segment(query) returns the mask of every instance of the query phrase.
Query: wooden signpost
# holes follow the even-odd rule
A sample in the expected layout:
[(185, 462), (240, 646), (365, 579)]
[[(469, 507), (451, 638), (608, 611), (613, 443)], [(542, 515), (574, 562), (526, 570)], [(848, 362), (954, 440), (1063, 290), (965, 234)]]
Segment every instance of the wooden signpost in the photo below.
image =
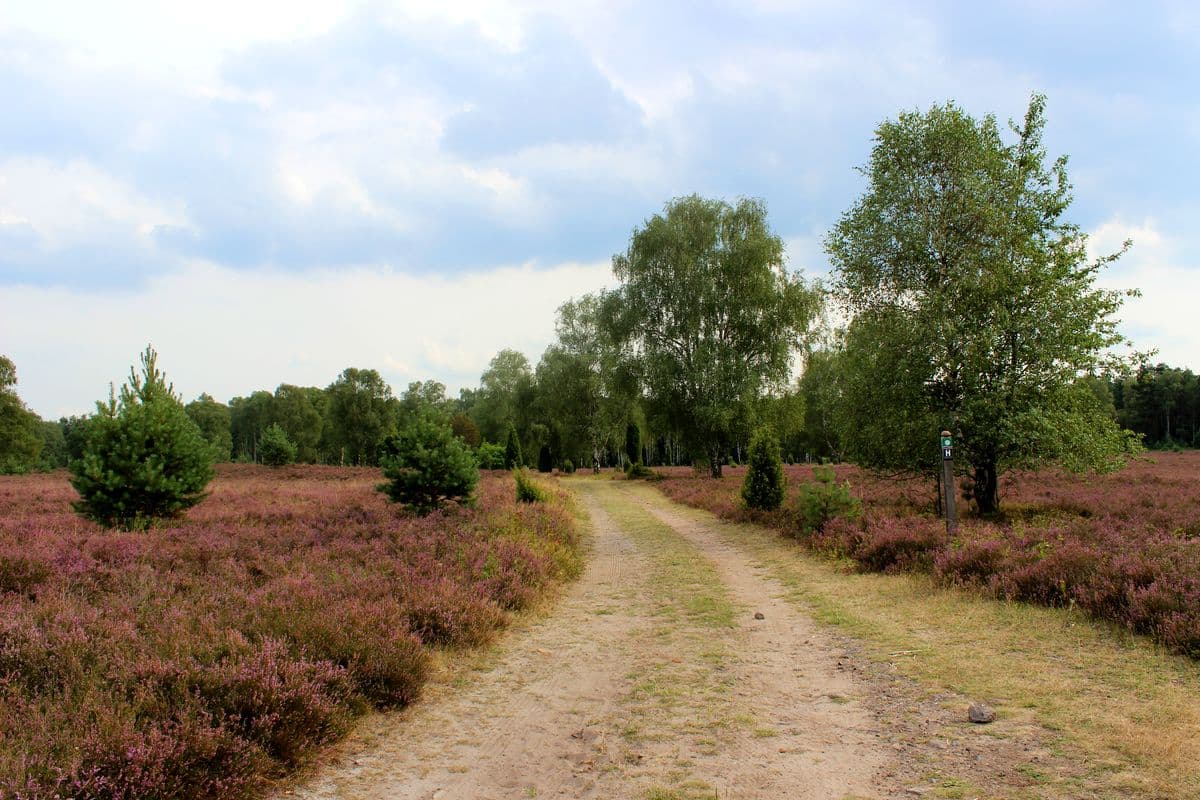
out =
[(942, 484), (944, 488), (944, 506), (946, 518), (946, 526), (948, 534), (955, 535), (957, 528), (957, 519), (955, 501), (955, 492), (953, 458), (953, 445), (952, 436), (949, 431), (943, 430), (940, 435), (940, 443), (942, 451), (943, 477)]

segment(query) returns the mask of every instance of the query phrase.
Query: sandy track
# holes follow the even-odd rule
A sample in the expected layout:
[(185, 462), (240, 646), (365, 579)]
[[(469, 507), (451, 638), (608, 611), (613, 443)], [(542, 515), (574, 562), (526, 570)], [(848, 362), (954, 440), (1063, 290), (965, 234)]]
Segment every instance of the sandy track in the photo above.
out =
[(879, 724), (860, 701), (873, 688), (845, 670), (842, 658), (845, 649), (781, 597), (787, 591), (735, 547), (722, 540), (709, 525), (675, 511), (657, 495), (637, 497), (640, 504), (711, 560), (732, 599), (744, 609), (734, 633), (741, 656), (735, 665), (738, 691), (757, 718), (780, 736), (739, 743), (743, 758), (729, 765), (729, 772), (715, 784), (725, 789), (720, 797), (798, 797), (811, 798), (872, 797), (884, 794), (875, 777), (893, 754), (881, 746)]
[(467, 676), (464, 687), (445, 691), (433, 702), (420, 702), (407, 713), (372, 717), (341, 749), (339, 763), (327, 767), (310, 785), (295, 790), (295, 796), (310, 798), (436, 798), (597, 797), (597, 779), (605, 774), (597, 766), (605, 761), (607, 730), (595, 724), (608, 718), (614, 701), (623, 695), (628, 656), (624, 644), (633, 616), (600, 611), (621, 607), (640, 586), (646, 571), (632, 542), (612, 525), (603, 509), (592, 506), (593, 544), (585, 573), (550, 615), (500, 645), (503, 651), (487, 670)]
[[(785, 590), (717, 531), (722, 523), (681, 512), (652, 490), (620, 482), (586, 480), (574, 484), (594, 528), (587, 570), (545, 618), (506, 634), (482, 667), (436, 687), (409, 711), (367, 718), (309, 783), (287, 793), (304, 798), (512, 798), (527, 797), (632, 798), (871, 798), (907, 796), (889, 721), (870, 707), (879, 685), (846, 664), (845, 642), (817, 625), (781, 596)], [(723, 602), (732, 606), (731, 621), (715, 623), (687, 611), (694, 606)], [(704, 564), (707, 572), (694, 583), (667, 580), (682, 563)]]

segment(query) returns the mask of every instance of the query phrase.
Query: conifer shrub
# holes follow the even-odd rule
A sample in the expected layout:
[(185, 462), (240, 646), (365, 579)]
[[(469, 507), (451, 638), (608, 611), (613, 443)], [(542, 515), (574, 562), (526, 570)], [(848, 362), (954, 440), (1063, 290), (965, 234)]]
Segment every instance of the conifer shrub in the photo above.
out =
[(826, 466), (813, 466), (814, 481), (800, 485), (798, 500), (798, 509), (802, 534), (821, 533), (828, 522), (836, 518), (856, 519), (862, 515), (862, 503), (851, 494), (849, 480), (842, 483), (836, 483), (834, 469)]
[(212, 449), (188, 414), (181, 401), (156, 365), (157, 354), (149, 345), (141, 357), (142, 372), (138, 375), (131, 366), (129, 383), (122, 386), (119, 397), (111, 392), (108, 402), (97, 403), (97, 411), (85, 428), (82, 457), (70, 461), (71, 483), (82, 498), (73, 506), (80, 514), (109, 528), (142, 531), (156, 520), (178, 517), (205, 497), (205, 488), (213, 476)]
[(520, 441), (514, 426), (510, 423), (506, 436), (504, 462), (504, 468), (508, 469), (521, 468), (524, 464)]
[(642, 463), (641, 448), (641, 432), (639, 427), (633, 423), (629, 423), (626, 428), (625, 447), (625, 453), (630, 463)]
[(553, 460), (549, 445), (543, 445), (539, 450), (537, 467), (539, 472), (544, 473), (550, 473), (553, 469)]
[(386, 481), (377, 487), (393, 501), (400, 503), (418, 515), (424, 516), (451, 502), (468, 502), (479, 480), (479, 469), (470, 448), (455, 434), (449, 424), (432, 412), (423, 412), (412, 418), (402, 430), (386, 438), (380, 449), (380, 461)]
[(513, 472), (516, 485), (516, 497), (518, 502), (525, 503), (542, 503), (546, 501), (546, 494), (530, 477), (524, 469), (517, 468)]
[(562, 472), (566, 474), (573, 474), (575, 471), (575, 465), (570, 459), (566, 459), (563, 463), (562, 468)]
[(743, 501), (748, 508), (769, 511), (779, 508), (784, 498), (785, 483), (778, 440), (772, 429), (764, 427), (757, 430), (751, 440), (749, 450), (749, 466), (745, 476), (741, 494)]
[(286, 466), (295, 462), (297, 455), (297, 448), (291, 441), (284, 430), (276, 422), (264, 430), (259, 446), (259, 453), (263, 464), (274, 467)]

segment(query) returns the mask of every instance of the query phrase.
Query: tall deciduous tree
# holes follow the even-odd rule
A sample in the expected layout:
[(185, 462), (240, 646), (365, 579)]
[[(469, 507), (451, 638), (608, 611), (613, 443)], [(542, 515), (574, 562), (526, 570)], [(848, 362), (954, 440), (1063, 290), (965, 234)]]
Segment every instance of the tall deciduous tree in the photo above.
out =
[(497, 353), (481, 377), (481, 386), (475, 394), (470, 414), (485, 441), (500, 442), (507, 434), (510, 425), (517, 428), (519, 434), (527, 428), (528, 421), (524, 417), (533, 399), (533, 376), (527, 357), (516, 350), (504, 349)]
[(586, 459), (578, 451), (570, 453), (573, 459), (596, 466), (600, 464), (607, 449), (618, 445), (637, 400), (639, 386), (635, 366), (628, 352), (603, 324), (605, 304), (611, 302), (612, 297), (601, 293), (566, 302), (559, 308), (556, 326), (558, 341), (547, 350), (538, 366), (537, 375), (540, 402), (561, 441), (586, 447)]
[(202, 434), (212, 447), (215, 462), (227, 462), (232, 455), (231, 413), (229, 407), (216, 401), (210, 394), (202, 393), (198, 398), (184, 406), (187, 414), (200, 430)]
[(613, 270), (622, 285), (617, 292), (610, 324), (640, 355), (645, 383), (657, 404), (677, 419), (691, 451), (706, 453), (713, 477), (720, 477), (722, 459), (735, 423), (765, 389), (784, 386), (789, 376), (791, 360), (820, 302), (798, 275), (785, 269), (783, 241), (768, 228), (765, 204), (745, 198), (734, 205), (693, 195), (672, 201), (634, 233), (626, 252), (613, 257)]
[(271, 423), (275, 416), (274, 397), (269, 391), (259, 390), (246, 397), (235, 397), (229, 402), (231, 435), (235, 460), (259, 462), (259, 446), (263, 432)]
[(845, 330), (833, 329), (826, 325), (824, 334), (804, 355), (803, 369), (796, 385), (802, 413), (801, 428), (794, 440), (794, 446), (788, 454), (797, 459), (842, 461), (842, 452), (838, 422), (844, 393), (842, 364)]
[(932, 472), (940, 457), (935, 438), (943, 426), (957, 433), (956, 457), (972, 474), (974, 498), (982, 512), (998, 508), (998, 476), (1005, 470), (1056, 462), (1070, 469), (1117, 467), (1131, 443), (1078, 377), (1101, 366), (1107, 349), (1121, 342), (1114, 316), (1122, 302), (1122, 293), (1096, 288), (1098, 272), (1121, 252), (1089, 262), (1081, 229), (1063, 218), (1071, 199), (1065, 156), (1047, 164), (1043, 146), (1044, 98), (1034, 95), (1021, 125), (1012, 125), (1016, 141), (1006, 142), (993, 116), (977, 121), (951, 103), (881, 124), (868, 167), (869, 189), (830, 232), (825, 242), (835, 269), (835, 292), (853, 315), (842, 360), (845, 406), (842, 443), (850, 457), (871, 468)]
[(384, 437), (395, 430), (398, 416), (398, 403), (388, 385), (375, 369), (346, 368), (327, 390), (329, 399), (327, 415), (333, 441), (341, 454), (339, 460), (353, 465), (375, 465), (377, 458), (377, 449)]
[(272, 418), (284, 431), (296, 448), (295, 460), (304, 463), (315, 463), (320, 459), (322, 438), (324, 431), (326, 400), (324, 390), (318, 387), (304, 387), (288, 384), (281, 384), (276, 388), (272, 405)]
[(43, 446), (43, 440), (40, 417), (27, 409), (16, 393), (15, 388), (17, 381), (15, 365), (6, 356), (0, 356), (0, 473), (24, 472), (37, 467)]

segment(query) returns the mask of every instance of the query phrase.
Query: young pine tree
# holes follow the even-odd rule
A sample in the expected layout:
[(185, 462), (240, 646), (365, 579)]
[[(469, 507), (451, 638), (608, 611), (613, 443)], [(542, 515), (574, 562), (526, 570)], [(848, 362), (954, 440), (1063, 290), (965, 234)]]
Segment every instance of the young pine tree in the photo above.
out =
[(480, 478), (475, 454), (453, 431), (449, 423), (433, 413), (418, 413), (396, 434), (386, 438), (380, 450), (380, 461), (386, 482), (377, 487), (393, 501), (401, 503), (419, 515), (424, 516), (452, 501), (467, 502)]
[(297, 454), (297, 448), (291, 441), (284, 430), (276, 422), (264, 430), (259, 445), (259, 453), (263, 464), (274, 467), (284, 466), (295, 462)]
[(757, 430), (752, 437), (749, 449), (749, 462), (741, 493), (747, 507), (762, 510), (773, 510), (779, 508), (783, 500), (785, 483), (778, 440), (771, 428), (764, 427)]
[(505, 469), (520, 468), (523, 464), (523, 459), (520, 441), (514, 426), (510, 423), (507, 434), (505, 446)]
[(149, 345), (141, 357), (142, 370), (140, 376), (131, 367), (129, 383), (121, 387), (119, 397), (110, 391), (109, 401), (97, 403), (97, 412), (85, 427), (82, 456), (69, 463), (71, 482), (82, 498), (73, 506), (80, 514), (105, 526), (133, 530), (145, 529), (156, 520), (177, 517), (205, 497), (205, 488), (213, 475), (212, 449), (156, 365), (157, 353)]

